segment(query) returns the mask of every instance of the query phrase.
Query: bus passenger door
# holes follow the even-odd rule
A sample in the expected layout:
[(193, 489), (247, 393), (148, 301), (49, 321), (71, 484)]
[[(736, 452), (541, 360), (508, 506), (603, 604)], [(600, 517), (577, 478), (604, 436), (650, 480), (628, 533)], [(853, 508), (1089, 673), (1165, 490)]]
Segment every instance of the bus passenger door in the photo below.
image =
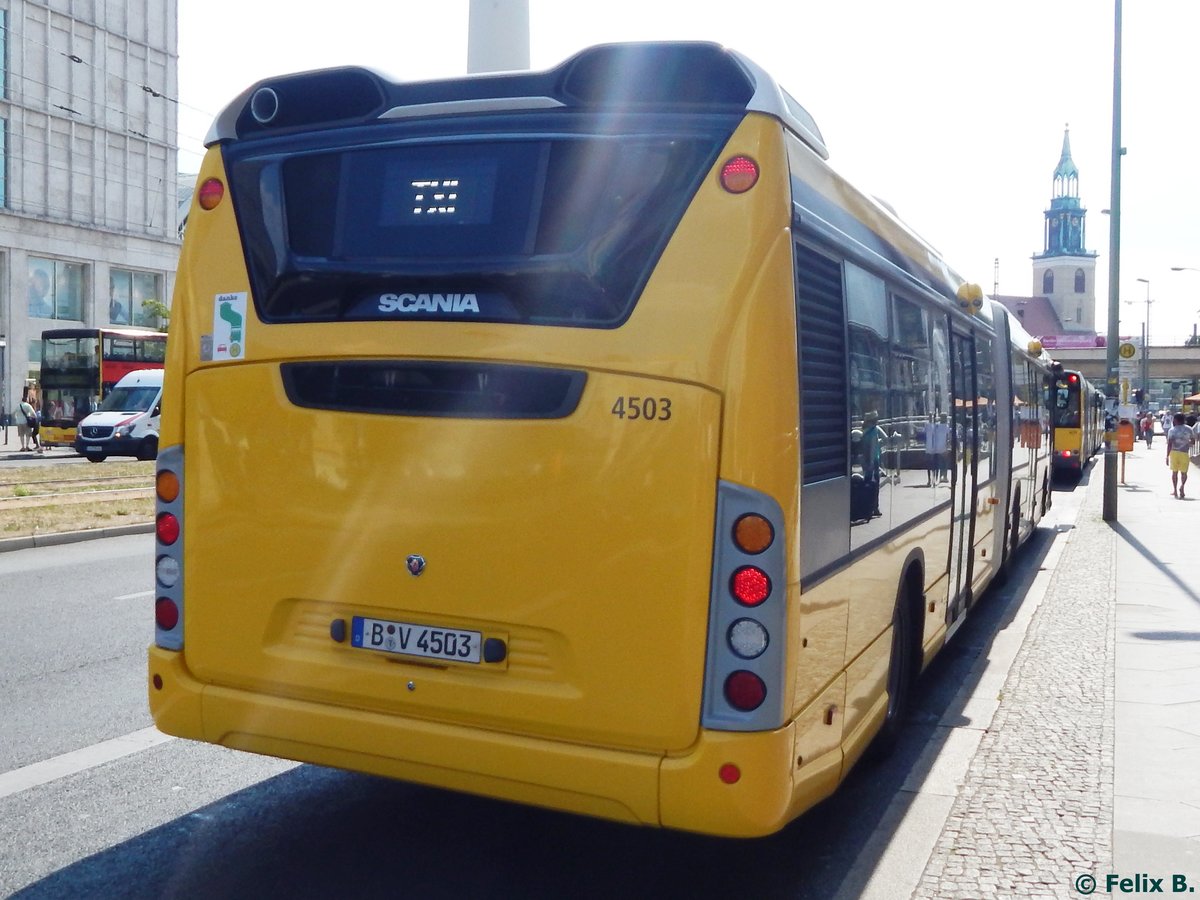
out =
[(957, 629), (970, 602), (977, 481), (977, 418), (973, 407), (977, 397), (974, 366), (975, 358), (974, 341), (972, 335), (956, 331), (951, 332), (951, 375), (953, 411), (952, 440), (953, 444), (952, 487), (952, 524), (950, 545), (949, 578), (950, 597), (947, 609), (947, 637)]

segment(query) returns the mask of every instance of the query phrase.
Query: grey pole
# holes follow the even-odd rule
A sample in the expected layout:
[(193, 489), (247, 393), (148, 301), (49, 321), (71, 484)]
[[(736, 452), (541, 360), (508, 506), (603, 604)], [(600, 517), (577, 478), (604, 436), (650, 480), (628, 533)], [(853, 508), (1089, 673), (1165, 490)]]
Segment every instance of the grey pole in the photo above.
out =
[(528, 70), (530, 65), (530, 34), (528, 0), (470, 0), (468, 28), (468, 74)]
[(1121, 68), (1122, 0), (1114, 0), (1113, 107), (1110, 218), (1107, 355), (1107, 373), (1106, 396), (1108, 404), (1104, 453), (1105, 467), (1102, 516), (1104, 521), (1113, 522), (1117, 520), (1118, 453), (1116, 439), (1116, 415), (1119, 387), (1118, 341), (1119, 337), (1120, 216), (1120, 161), (1124, 151), (1121, 145)]

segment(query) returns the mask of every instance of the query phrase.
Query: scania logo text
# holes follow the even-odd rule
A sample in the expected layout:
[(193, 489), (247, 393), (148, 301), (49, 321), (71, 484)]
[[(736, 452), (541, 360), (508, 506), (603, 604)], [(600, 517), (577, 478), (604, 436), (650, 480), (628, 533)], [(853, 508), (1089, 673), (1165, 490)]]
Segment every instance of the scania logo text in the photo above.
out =
[(399, 293), (384, 293), (379, 296), (378, 308), (380, 312), (423, 313), (480, 313), (476, 294), (472, 293)]

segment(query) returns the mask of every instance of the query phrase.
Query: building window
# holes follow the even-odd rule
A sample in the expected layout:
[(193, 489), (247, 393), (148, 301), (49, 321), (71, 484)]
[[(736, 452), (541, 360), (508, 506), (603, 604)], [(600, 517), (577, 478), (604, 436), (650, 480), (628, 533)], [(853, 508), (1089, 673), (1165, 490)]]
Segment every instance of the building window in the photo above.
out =
[(1085, 293), (1086, 287), (1086, 278), (1084, 270), (1082, 268), (1078, 268), (1075, 273), (1074, 280), (1074, 289), (1076, 293)]
[(0, 208), (7, 207), (7, 154), (8, 120), (0, 118)]
[(160, 276), (155, 274), (113, 268), (110, 272), (110, 292), (109, 319), (112, 324), (157, 327), (157, 315), (143, 306), (145, 300), (160, 300)]
[(8, 49), (7, 10), (0, 10), (0, 97), (7, 98), (7, 51)]
[(1043, 275), (1043, 280), (1042, 288), (1043, 294), (1049, 295), (1053, 293), (1054, 289), (1054, 278), (1052, 270), (1046, 270)]
[(68, 263), (42, 258), (30, 257), (28, 263), (28, 316), (35, 318), (82, 321), (83, 268), (81, 264)]

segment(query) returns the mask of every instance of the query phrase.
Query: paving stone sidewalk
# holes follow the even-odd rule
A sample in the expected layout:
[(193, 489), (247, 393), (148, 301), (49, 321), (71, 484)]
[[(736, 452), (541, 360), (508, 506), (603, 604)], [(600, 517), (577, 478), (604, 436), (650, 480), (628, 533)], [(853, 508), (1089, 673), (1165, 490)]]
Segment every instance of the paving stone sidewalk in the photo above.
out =
[(1098, 464), (1074, 529), (1007, 678), (994, 719), (982, 739), (936, 845), (913, 896), (933, 900), (964, 900), (983, 897), (1079, 898), (1076, 880), (1113, 872), (1114, 696), (1114, 602), (1116, 579), (1116, 534), (1102, 519), (1102, 464)]

